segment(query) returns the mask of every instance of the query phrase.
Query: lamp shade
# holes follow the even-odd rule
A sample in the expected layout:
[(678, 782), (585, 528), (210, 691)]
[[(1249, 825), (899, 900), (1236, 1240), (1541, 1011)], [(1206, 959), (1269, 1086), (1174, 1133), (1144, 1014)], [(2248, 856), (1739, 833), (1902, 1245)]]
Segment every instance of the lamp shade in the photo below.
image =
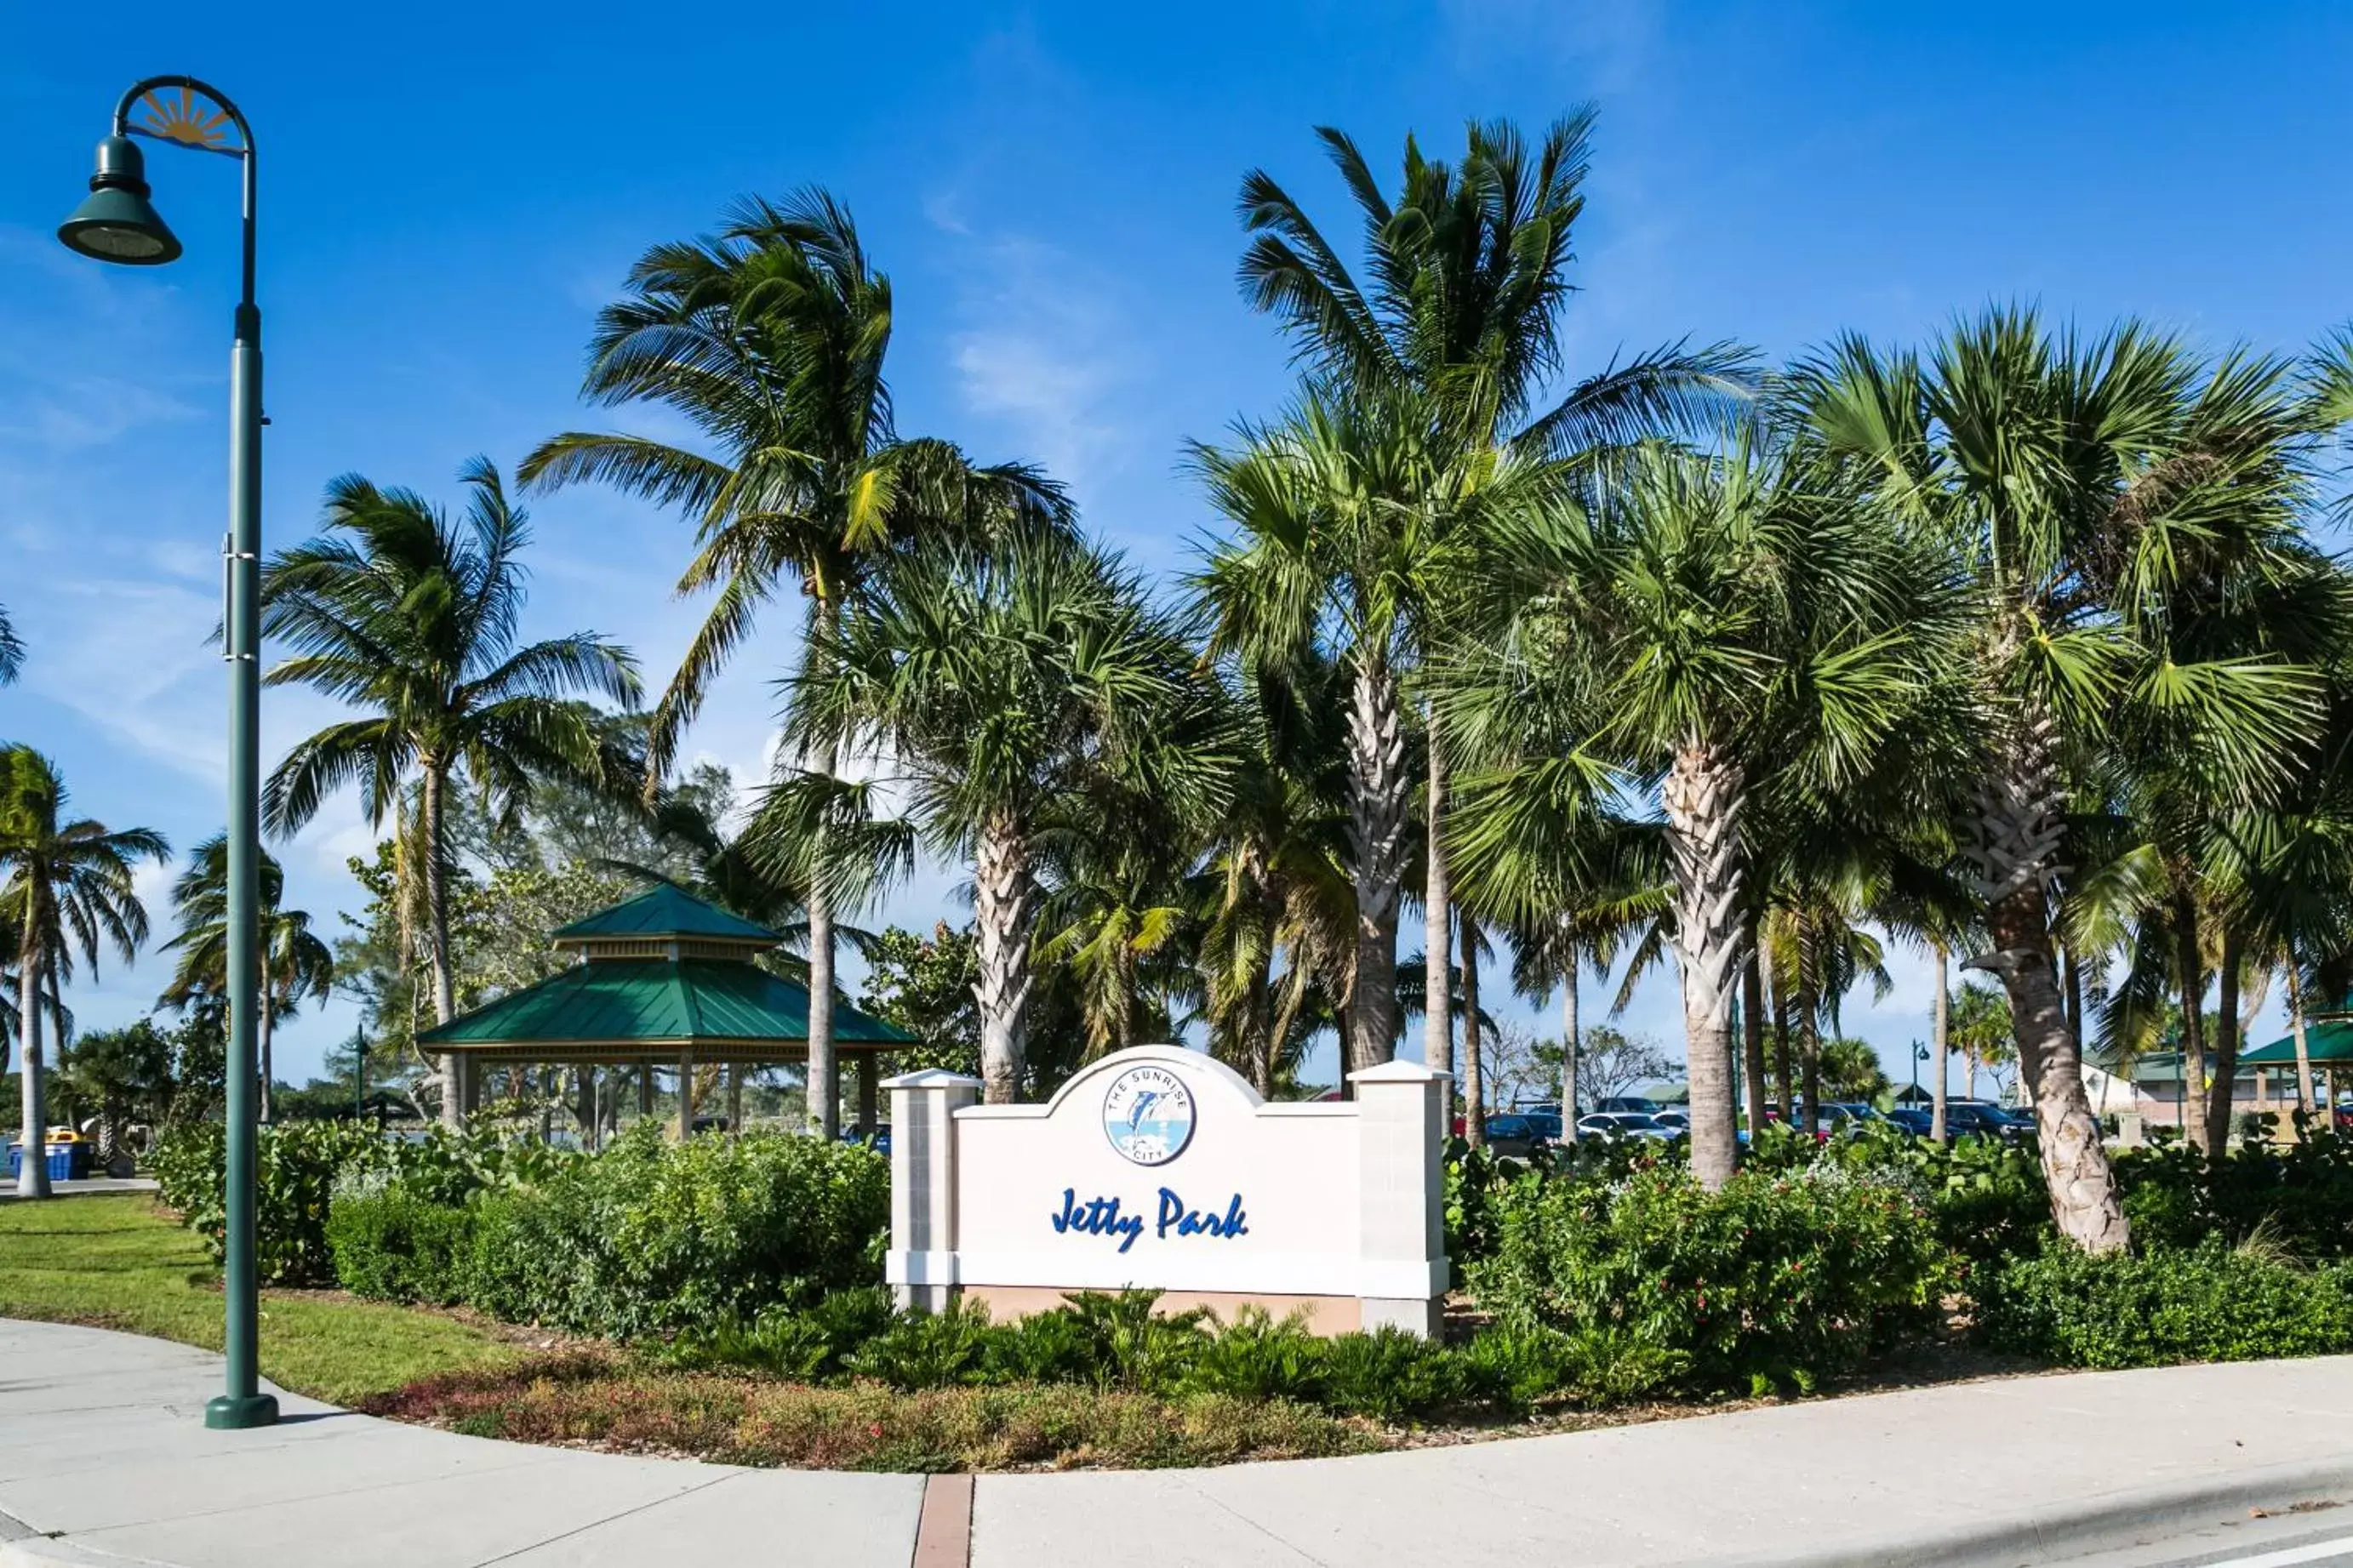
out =
[(90, 195), (58, 229), (58, 237), (69, 248), (100, 260), (129, 265), (158, 265), (173, 261), (182, 254), (182, 245), (149, 201), (150, 190), (143, 177), (143, 160), (137, 147), (125, 137), (109, 136), (98, 144), (96, 171), (90, 180)]

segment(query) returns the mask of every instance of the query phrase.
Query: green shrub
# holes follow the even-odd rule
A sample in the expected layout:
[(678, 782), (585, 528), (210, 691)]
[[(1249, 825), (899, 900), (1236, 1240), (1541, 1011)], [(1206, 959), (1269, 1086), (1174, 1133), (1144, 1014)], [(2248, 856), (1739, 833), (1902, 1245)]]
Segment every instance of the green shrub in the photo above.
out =
[(1321, 1403), (1324, 1391), (1324, 1343), (1304, 1326), (1303, 1315), (1295, 1313), (1278, 1321), (1262, 1308), (1246, 1307), (1197, 1348), (1181, 1383), (1189, 1391), (1256, 1398), (1284, 1398), (1309, 1404)]
[(2302, 1257), (2317, 1260), (2353, 1258), (2353, 1139), (2320, 1134), (2286, 1146), (2245, 1145), (2211, 1159), (2180, 1142), (2120, 1152), (2115, 1162), (2116, 1173), (2136, 1240), (2152, 1246), (2188, 1249), (2211, 1237), (2235, 1244), (2261, 1233)]
[(752, 1321), (769, 1308), (808, 1306), (827, 1291), (877, 1283), (888, 1232), (888, 1162), (869, 1149), (778, 1132), (668, 1143), (649, 1126), (627, 1135), (602, 1154), (565, 1163), (543, 1181), (483, 1195), (468, 1275), (468, 1300), (494, 1315), (626, 1340), (675, 1330)]
[(993, 1332), (985, 1305), (958, 1298), (940, 1313), (907, 1312), (897, 1315), (883, 1331), (844, 1358), (845, 1370), (856, 1376), (874, 1379), (905, 1392), (980, 1384), (987, 1379), (984, 1358)]
[(455, 1304), (466, 1296), (468, 1261), (471, 1254), (474, 1212), (465, 1202), (438, 1202), (400, 1184), (347, 1177), (333, 1189), (324, 1232), (338, 1283), (359, 1296), (385, 1300)]
[(1341, 1334), (1325, 1342), (1323, 1357), (1323, 1399), (1329, 1408), (1388, 1423), (1431, 1413), (1462, 1399), (1464, 1393), (1459, 1363), (1444, 1345), (1389, 1326), (1373, 1331)]
[[(380, 1164), (389, 1157), (387, 1143), (375, 1129), (356, 1122), (291, 1121), (259, 1129), (256, 1146), (256, 1268), (261, 1283), (280, 1285), (332, 1284), (335, 1275), (326, 1228), (332, 1188), (344, 1171)], [(153, 1160), (162, 1200), (208, 1242), (216, 1261), (221, 1258), (226, 1227), (223, 1127), (215, 1123), (181, 1124), (168, 1131)]]
[(1461, 1397), (1519, 1412), (1578, 1385), (1571, 1374), (1571, 1352), (1566, 1336), (1547, 1328), (1500, 1325), (1487, 1327), (1453, 1351)]
[(1209, 1313), (1200, 1308), (1176, 1314), (1157, 1311), (1158, 1290), (1127, 1290), (1115, 1293), (1080, 1291), (1066, 1295), (1066, 1304), (1050, 1314), (1066, 1316), (1078, 1339), (1085, 1379), (1099, 1388), (1159, 1394), (1177, 1387), (1205, 1342)]
[(1978, 1304), (1980, 1332), (1995, 1347), (2079, 1367), (2109, 1368), (2333, 1353), (2353, 1349), (2353, 1267), (2338, 1264), (2309, 1270), (2258, 1247), (2232, 1248), (2211, 1237), (2189, 1250), (2158, 1248), (2094, 1257), (2068, 1247), (2054, 1247), (2039, 1257), (2013, 1260), (1990, 1277)]
[(1551, 1180), (1518, 1188), (1502, 1218), (1494, 1256), (1468, 1271), (1472, 1291), (1506, 1327), (1560, 1331), (1622, 1330), (1662, 1355), (1648, 1367), (1658, 1378), (1702, 1390), (1746, 1390), (1755, 1379), (1813, 1378), (1854, 1365), (1900, 1329), (1924, 1322), (1951, 1276), (1951, 1260), (1914, 1184), (1890, 1173), (1818, 1164), (1791, 1176), (1746, 1172), (1712, 1194), (1678, 1167), (1638, 1168), (1618, 1182)]

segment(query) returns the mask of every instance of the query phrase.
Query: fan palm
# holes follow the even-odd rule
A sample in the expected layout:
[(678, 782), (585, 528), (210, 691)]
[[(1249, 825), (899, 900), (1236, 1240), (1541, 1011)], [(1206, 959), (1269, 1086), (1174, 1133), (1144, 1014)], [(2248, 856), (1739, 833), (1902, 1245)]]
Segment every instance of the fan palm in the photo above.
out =
[(1026, 1056), (1025, 1008), (1033, 983), (1032, 942), (1040, 911), (1040, 868), (1055, 837), (1151, 802), (1153, 809), (1197, 818), (1226, 798), (1229, 768), (1218, 706), (1183, 636), (1146, 605), (1135, 578), (1113, 559), (1051, 531), (1018, 534), (988, 550), (941, 542), (902, 557), (876, 577), (867, 607), (828, 626), (794, 692), (788, 736), (831, 735), (892, 759), (918, 821), (938, 850), (970, 859), (973, 868), (982, 1072), (987, 1100), (1008, 1103), (1020, 1089)]
[(59, 983), (71, 977), (76, 952), (95, 971), (101, 945), (113, 947), (128, 964), (146, 938), (147, 915), (132, 887), (135, 868), (142, 860), (166, 861), (169, 844), (151, 828), (110, 829), (97, 821), (69, 817), (69, 791), (51, 760), (26, 745), (0, 746), (0, 907), (16, 937), (15, 961), (24, 1158), (19, 1170), (19, 1196), (46, 1197), (49, 1193), (47, 1165), (40, 1153), (46, 1143), (42, 1016), (57, 1015)]
[[(650, 401), (686, 417), (711, 453), (633, 436), (575, 432), (551, 437), (524, 460), (523, 481), (543, 489), (598, 480), (693, 517), (697, 550), (677, 585), (681, 595), (717, 589), (717, 598), (655, 709), (649, 738), (649, 788), (659, 788), (684, 732), (724, 665), (753, 632), (759, 612), (789, 576), (809, 600), (803, 668), (886, 555), (920, 535), (983, 536), (1014, 523), (1068, 525), (1068, 504), (1057, 487), (1027, 466), (975, 467), (949, 443), (898, 436), (883, 368), (892, 328), (892, 289), (864, 251), (850, 215), (822, 190), (805, 190), (780, 205), (754, 199), (733, 208), (717, 237), (654, 247), (631, 268), (626, 297), (599, 313), (583, 393), (604, 406)], [(809, 1068), (813, 1087), (834, 1081), (831, 998), (837, 906), (830, 876), (809, 879)], [(828, 794), (840, 762), (840, 739), (803, 727), (805, 768)], [(825, 1136), (836, 1133), (838, 1096), (812, 1089), (812, 1113)], [(801, 853), (833, 854), (823, 837)]]
[[(262, 1000), (257, 1017), (261, 1120), (272, 1118), (272, 1045), (275, 1022), (294, 1013), (304, 999), (324, 1001), (335, 977), (332, 952), (314, 931), (307, 911), (281, 909), (285, 876), (278, 861), (264, 851), (258, 868), (256, 909)], [(216, 835), (195, 847), (190, 864), (171, 889), (180, 931), (163, 950), (179, 953), (175, 973), (158, 1004), (184, 1012), (210, 1001), (225, 1005), (227, 994), (227, 850), (226, 835)]]
[(1753, 794), (1778, 772), (1820, 798), (1835, 798), (1881, 766), (1885, 742), (1929, 700), (1938, 637), (1950, 620), (1936, 594), (1949, 576), (1915, 536), (1881, 527), (1839, 497), (1808, 494), (1787, 460), (1736, 433), (1718, 457), (1650, 447), (1629, 458), (1623, 481), (1589, 508), (1557, 505), (1499, 534), (1487, 580), (1491, 595), (1482, 635), (1453, 650), (1438, 671), (1440, 710), (1482, 776), (1464, 795), (1452, 845), (1481, 899), (1515, 922), (1546, 917), (1564, 878), (1546, 870), (1551, 851), (1531, 838), (1559, 819), (1598, 818), (1621, 809), (1630, 785), (1655, 791), (1664, 826), (1672, 908), (1672, 945), (1681, 971), (1692, 1108), (1694, 1171), (1712, 1185), (1729, 1178), (1736, 1157), (1730, 1061), (1733, 999), (1747, 959), (1746, 814)]
[(1966, 660), (1975, 752), (1968, 774), (1971, 846), (1991, 949), (1970, 962), (2002, 980), (2042, 1128), (2040, 1152), (2059, 1228), (2094, 1252), (2124, 1247), (2128, 1231), (2080, 1075), (2080, 1051), (2062, 999), (2052, 932), (2054, 899), (2068, 854), (2068, 778), (2116, 748), (2190, 757), (2216, 796), (2256, 804), (2307, 757), (2320, 704), (2314, 671), (2291, 656), (2200, 647), (2184, 614), (2221, 582), (2242, 594), (2308, 570), (2295, 515), (2308, 495), (2311, 449), (2329, 399), (2307, 394), (2286, 363), (2235, 352), (2203, 363), (2180, 342), (2130, 321), (2094, 338), (2046, 331), (2031, 310), (1997, 308), (1956, 327), (1922, 362), (1848, 339), (1795, 373), (1789, 390), (1825, 448), (1852, 461), (1890, 516), (1945, 531), (1971, 563), (1975, 626)]
[[(330, 485), (322, 535), (273, 559), (260, 584), (264, 631), (297, 650), (266, 676), (269, 685), (307, 684), (369, 714), (333, 724), (297, 743), (265, 784), (263, 808), (272, 833), (297, 832), (335, 789), (356, 784), (371, 824), (402, 814), (404, 790), (415, 781), (415, 831), (401, 833), (404, 903), (422, 906), (437, 1023), (455, 1016), (455, 982), (450, 955), (446, 807), (453, 782), (470, 782), (500, 814), (514, 811), (540, 776), (609, 790), (624, 787), (596, 710), (574, 693), (633, 704), (640, 692), (634, 660), (626, 650), (590, 631), (516, 646), (525, 592), (520, 553), (530, 539), (525, 514), (508, 501), (495, 468), (480, 458), (460, 471), (470, 499), (457, 521), (418, 495), (347, 475)], [(442, 1062), (443, 1119), (455, 1123), (464, 1110), (455, 1059)]]
[[(1540, 412), (1537, 405), (1566, 365), (1561, 332), (1574, 227), (1583, 212), (1594, 113), (1588, 105), (1553, 123), (1533, 144), (1509, 121), (1469, 125), (1460, 163), (1427, 159), (1409, 136), (1397, 195), (1388, 195), (1352, 138), (1328, 126), (1315, 132), (1350, 194), (1365, 244), (1361, 267), (1354, 272), (1289, 191), (1262, 170), (1246, 176), (1239, 205), (1251, 239), (1239, 269), (1245, 292), (1258, 309), (1276, 315), (1318, 377), (1345, 386), (1347, 396), (1409, 397), (1430, 412), (1439, 460), (1397, 473), (1405, 489), (1390, 499), (1426, 520), (1393, 555), (1409, 613), (1443, 583), (1446, 560), (1418, 558), (1447, 542), (1430, 521), (1442, 517), (1455, 465), (1503, 441), (1525, 458), (1559, 458), (1565, 472), (1588, 472), (1633, 440), (1708, 426), (1747, 384), (1750, 355), (1728, 343), (1694, 351), (1678, 342), (1571, 384)], [(1450, 880), (1439, 824), (1446, 811), (1448, 749), (1431, 714), (1431, 742), (1427, 749), (1425, 908), (1425, 1059), (1450, 1059)], [(1388, 966), (1369, 977), (1374, 994), (1388, 994)], [(1381, 1020), (1360, 1014), (1358, 1042)]]

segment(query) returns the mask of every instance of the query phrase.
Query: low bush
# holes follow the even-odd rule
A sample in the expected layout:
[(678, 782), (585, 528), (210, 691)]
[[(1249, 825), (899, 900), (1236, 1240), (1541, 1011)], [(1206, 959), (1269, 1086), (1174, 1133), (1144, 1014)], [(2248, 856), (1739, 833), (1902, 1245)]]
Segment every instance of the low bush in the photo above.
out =
[[(348, 1121), (295, 1121), (261, 1128), (256, 1145), (256, 1268), (261, 1283), (280, 1285), (315, 1285), (333, 1282), (333, 1263), (326, 1232), (332, 1189), (341, 1174), (386, 1161), (386, 1144), (375, 1129)], [(151, 1160), (163, 1201), (209, 1243), (216, 1262), (222, 1256), (226, 1227), (225, 1131), (218, 1123), (185, 1123), (169, 1130)]]
[(2077, 1367), (2110, 1368), (2331, 1353), (2353, 1350), (2353, 1268), (2339, 1263), (2309, 1269), (2261, 1247), (2232, 1247), (2213, 1237), (2187, 1250), (2160, 1247), (2094, 1257), (2068, 1247), (2055, 1247), (2037, 1257), (2013, 1260), (1989, 1277), (1978, 1301), (1978, 1330), (1994, 1347)]
[(2259, 1234), (2305, 1258), (2333, 1259), (2353, 1257), (2353, 1139), (2321, 1134), (2280, 1148), (2253, 1142), (2211, 1159), (2182, 1143), (2119, 1152), (2114, 1167), (2136, 1241), (2177, 1249), (2192, 1247), (2211, 1237), (2235, 1245)]
[(440, 1202), (394, 1181), (347, 1176), (334, 1189), (324, 1229), (336, 1280), (356, 1295), (376, 1300), (451, 1305), (466, 1299), (475, 1210), (464, 1202)]
[(1036, 1467), (1156, 1468), (1366, 1452), (1384, 1446), (1376, 1434), (1291, 1402), (1198, 1393), (1162, 1398), (1072, 1384), (938, 1388), (910, 1392), (871, 1381), (831, 1388), (695, 1373), (648, 1371), (604, 1357), (576, 1357), (542, 1363), (512, 1373), (428, 1379), (366, 1406), (375, 1414), (430, 1421), (470, 1435), (696, 1456), (734, 1464), (892, 1471), (973, 1471)]
[(1620, 1180), (1542, 1180), (1517, 1184), (1502, 1211), (1493, 1256), (1467, 1270), (1473, 1296), (1506, 1327), (1577, 1335), (1617, 1330), (1652, 1352), (1635, 1374), (1620, 1339), (1585, 1340), (1587, 1357), (1606, 1356), (1615, 1387), (1679, 1385), (1707, 1393), (1788, 1381), (1799, 1385), (1855, 1365), (1900, 1330), (1925, 1322), (1953, 1274), (1918, 1187), (1897, 1173), (1818, 1163), (1791, 1175), (1746, 1172), (1712, 1194), (1677, 1166), (1638, 1167)]

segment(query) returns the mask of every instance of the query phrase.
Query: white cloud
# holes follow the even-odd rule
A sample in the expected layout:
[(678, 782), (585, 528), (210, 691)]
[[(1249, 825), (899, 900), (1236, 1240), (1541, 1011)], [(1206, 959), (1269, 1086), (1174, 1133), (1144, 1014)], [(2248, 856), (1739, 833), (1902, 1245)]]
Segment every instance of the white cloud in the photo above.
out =
[(1114, 412), (1119, 396), (1142, 377), (1140, 336), (1122, 318), (1109, 291), (1071, 257), (1053, 247), (1019, 237), (972, 241), (971, 285), (959, 308), (966, 325), (950, 336), (950, 360), (963, 401), (976, 414), (1003, 423), (1024, 460), (1036, 462), (1075, 490), (1118, 470), (1128, 458), (1133, 436)]

